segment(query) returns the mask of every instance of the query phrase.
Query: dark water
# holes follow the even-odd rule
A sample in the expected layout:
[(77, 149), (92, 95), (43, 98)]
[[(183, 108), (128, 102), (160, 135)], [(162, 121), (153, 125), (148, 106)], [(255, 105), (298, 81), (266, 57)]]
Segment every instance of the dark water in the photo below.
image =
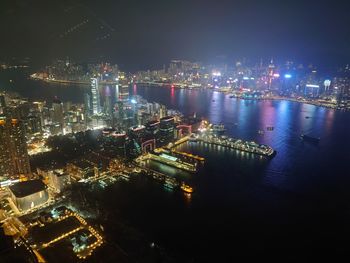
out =
[[(197, 174), (188, 174), (157, 165), (157, 169), (167, 169), (169, 173), (187, 180), (195, 187), (195, 193), (190, 198), (178, 192), (166, 191), (160, 184), (140, 179), (133, 180), (129, 183), (118, 184), (99, 194), (100, 205), (112, 210), (119, 210), (118, 214), (147, 235), (149, 239), (161, 244), (171, 254), (181, 258), (181, 262), (231, 262), (235, 259), (245, 257), (280, 258), (282, 262), (291, 258), (298, 259), (303, 255), (311, 258), (327, 254), (335, 255), (346, 254), (349, 250), (350, 242), (350, 139), (350, 113), (321, 108), (310, 105), (284, 101), (248, 101), (231, 99), (226, 95), (212, 91), (178, 90), (163, 88), (154, 88), (132, 87), (131, 93), (140, 95), (150, 101), (156, 101), (188, 114), (196, 112), (198, 116), (206, 117), (212, 122), (225, 124), (228, 135), (271, 145), (278, 152), (274, 159), (270, 160), (213, 146), (191, 143), (180, 146), (181, 150), (189, 151), (205, 157), (206, 161)], [(74, 101), (82, 98), (81, 89), (40, 84), (26, 80), (27, 86), (22, 86), (16, 90), (26, 96), (45, 98), (55, 95)], [(322, 138), (318, 146), (303, 142), (298, 138), (302, 132)], [(266, 131), (266, 126), (274, 126), (274, 130), (270, 132)], [(265, 130), (265, 135), (259, 135), (257, 130)]]
[(54, 84), (45, 83), (40, 81), (36, 81), (29, 79), (30, 71), (28, 70), (0, 70), (0, 91), (4, 91), (16, 93), (22, 97), (27, 98), (31, 100), (41, 100), (51, 102), (56, 96), (63, 101), (70, 101), (74, 103), (84, 103), (83, 95), (84, 91), (88, 91), (89, 86), (76, 85)]

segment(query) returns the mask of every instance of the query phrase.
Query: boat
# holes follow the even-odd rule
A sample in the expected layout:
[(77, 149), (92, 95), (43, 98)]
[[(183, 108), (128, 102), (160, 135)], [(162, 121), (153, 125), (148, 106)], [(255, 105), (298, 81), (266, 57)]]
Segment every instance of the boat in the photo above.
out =
[(193, 188), (188, 185), (187, 185), (183, 182), (182, 181), (181, 187), (180, 187), (182, 191), (184, 191), (186, 193), (193, 193)]
[(267, 126), (267, 128), (265, 128), (269, 131), (273, 131), (274, 129), (274, 127), (272, 126)]
[(306, 119), (312, 118), (309, 116), (305, 116)]
[(301, 134), (300, 138), (304, 141), (310, 142), (313, 143), (319, 143), (320, 139), (320, 137), (315, 137), (304, 134)]
[(229, 98), (234, 98), (234, 95), (230, 95)]
[(215, 102), (214, 98), (212, 101), (213, 102)]
[(264, 134), (264, 131), (262, 130), (258, 130), (258, 134)]

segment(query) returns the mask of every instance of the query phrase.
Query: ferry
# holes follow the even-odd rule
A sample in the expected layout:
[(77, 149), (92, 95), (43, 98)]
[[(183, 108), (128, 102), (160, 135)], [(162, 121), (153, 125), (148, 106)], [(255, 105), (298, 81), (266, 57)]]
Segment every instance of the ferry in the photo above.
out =
[(180, 187), (182, 191), (184, 191), (186, 193), (193, 193), (193, 188), (187, 185), (183, 182), (182, 181), (181, 187)]
[(310, 142), (313, 143), (319, 143), (320, 139), (320, 137), (313, 137), (305, 134), (301, 134), (300, 138), (304, 141)]

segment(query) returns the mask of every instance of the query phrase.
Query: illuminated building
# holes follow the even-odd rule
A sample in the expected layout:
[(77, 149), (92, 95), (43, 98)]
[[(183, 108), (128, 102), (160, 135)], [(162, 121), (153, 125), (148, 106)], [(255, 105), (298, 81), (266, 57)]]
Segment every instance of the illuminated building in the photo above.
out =
[(197, 132), (202, 123), (202, 119), (194, 115), (195, 116), (191, 116), (183, 118), (181, 124), (186, 126), (190, 126), (191, 128), (191, 132)]
[(129, 99), (129, 86), (127, 85), (122, 85), (120, 86), (119, 87), (120, 91), (119, 92), (119, 100), (124, 101), (122, 102), (127, 102)]
[(324, 93), (329, 94), (330, 91), (331, 81), (332, 80), (326, 79), (323, 84), (324, 86)]
[(160, 122), (158, 121), (150, 121), (145, 125), (146, 127), (146, 134), (152, 137), (153, 138), (154, 138), (158, 135), (160, 126)]
[(47, 187), (41, 180), (31, 180), (17, 183), (9, 187), (11, 193), (11, 197), (18, 209), (22, 211), (26, 211), (40, 205), (44, 204), (49, 198), (48, 194)]
[(131, 139), (135, 139), (137, 142), (141, 142), (141, 141), (145, 134), (145, 126), (141, 125), (137, 125), (139, 126), (134, 126), (129, 129), (129, 136)]
[(119, 90), (119, 79), (117, 76), (116, 81), (117, 83), (115, 87), (115, 101), (118, 101), (119, 99), (119, 95), (120, 91)]
[(70, 183), (70, 175), (66, 173), (55, 171), (51, 171), (53, 172), (49, 173), (49, 186), (53, 188), (56, 192), (61, 192), (65, 190)]
[(343, 77), (338, 77), (334, 78), (332, 82), (333, 82), (332, 86), (333, 88), (333, 92), (336, 96), (337, 95), (338, 102), (339, 102), (345, 98), (350, 98), (350, 77), (345, 76)]
[(160, 136), (160, 141), (163, 142), (171, 142), (175, 137), (175, 122), (174, 117), (170, 116), (169, 117), (165, 117), (161, 119), (160, 120), (159, 132)]
[(63, 133), (64, 123), (63, 105), (63, 104), (61, 101), (56, 98), (55, 98), (52, 104), (52, 120), (53, 124), (59, 124), (62, 131)]
[(67, 164), (67, 171), (72, 177), (74, 179), (77, 181), (84, 180), (94, 176), (98, 176), (98, 171), (93, 164), (83, 160), (79, 160)]
[(25, 136), (25, 130), (22, 122), (17, 119), (1, 118), (0, 121), (0, 151), (1, 149), (0, 158), (1, 163), (0, 165), (0, 169), (3, 174), (8, 176), (21, 175), (30, 175), (30, 169), (29, 158), (27, 148), (27, 144)]
[(85, 119), (86, 121), (88, 116), (89, 117), (91, 113), (91, 98), (89, 94), (87, 93), (85, 93), (84, 96), (84, 109)]
[(111, 91), (109, 86), (106, 86), (105, 89), (104, 106), (104, 112), (111, 122), (111, 126), (113, 126), (112, 119), (113, 121), (113, 109), (112, 96)]
[(26, 132), (27, 134), (31, 134), (38, 133), (42, 131), (41, 118), (38, 116), (30, 115), (32, 116), (27, 116), (29, 117), (25, 119)]
[(316, 97), (320, 94), (319, 93), (320, 86), (315, 84), (307, 84), (305, 87), (305, 96), (310, 97)]
[(104, 151), (105, 150), (108, 152), (113, 152), (117, 151), (122, 152), (124, 153), (127, 139), (127, 137), (126, 133), (121, 131), (122, 132), (115, 131), (114, 129), (109, 132), (111, 133), (104, 133), (103, 142)]
[(98, 78), (91, 78), (91, 85), (92, 103), (92, 111), (94, 115), (97, 114), (99, 114), (101, 111), (100, 99), (99, 88), (99, 83)]
[(5, 114), (6, 103), (5, 99), (5, 95), (0, 94), (0, 105), (1, 113), (4, 114)]
[(0, 120), (0, 170), (1, 176), (5, 176), (6, 177), (12, 175), (13, 171), (11, 165), (12, 161), (11, 163), (9, 144), (10, 143), (9, 136), (9, 131), (6, 119), (5, 117), (1, 117)]
[(166, 105), (161, 105), (159, 109), (159, 118), (161, 119), (167, 116), (167, 110), (165, 106)]

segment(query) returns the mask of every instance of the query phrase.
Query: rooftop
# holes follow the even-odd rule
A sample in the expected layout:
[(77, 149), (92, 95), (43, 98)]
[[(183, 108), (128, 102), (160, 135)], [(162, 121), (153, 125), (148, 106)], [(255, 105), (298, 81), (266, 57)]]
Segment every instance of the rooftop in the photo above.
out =
[(47, 188), (45, 184), (40, 180), (29, 180), (31, 181), (26, 181), (17, 183), (11, 186), (10, 187), (11, 192), (18, 198), (24, 197), (44, 190)]

